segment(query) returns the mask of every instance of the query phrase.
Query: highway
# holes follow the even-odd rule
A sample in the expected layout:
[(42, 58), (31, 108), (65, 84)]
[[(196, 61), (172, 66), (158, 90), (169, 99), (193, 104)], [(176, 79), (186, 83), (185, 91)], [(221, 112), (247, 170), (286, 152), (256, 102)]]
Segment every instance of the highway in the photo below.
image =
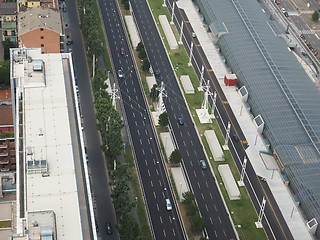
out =
[[(122, 110), (125, 114), (124, 119), (130, 133), (131, 143), (141, 184), (148, 216), (151, 226), (152, 233), (155, 239), (186, 239), (186, 235), (170, 184), (168, 180), (168, 176), (160, 150), (154, 127), (150, 117), (148, 106), (144, 95), (131, 50), (128, 39), (126, 35), (119, 8), (115, 0), (99, 0), (99, 6), (107, 39), (113, 65), (116, 73), (121, 69), (124, 76), (118, 78), (117, 84), (120, 91), (122, 103)], [(165, 204), (169, 198), (173, 206), (172, 210), (168, 211)], [(120, 49), (124, 47), (125, 55), (120, 55)]]
[[(236, 237), (232, 224), (216, 184), (215, 179), (211, 172), (202, 170), (198, 161), (206, 158), (205, 153), (190, 115), (173, 70), (150, 11), (150, 10), (145, 0), (132, 0), (131, 4), (134, 16), (148, 55), (151, 65), (154, 70), (159, 69), (161, 74), (157, 77), (158, 86), (163, 81), (168, 96), (165, 102), (165, 106), (168, 113), (171, 124), (171, 128), (173, 132), (182, 156), (184, 170), (188, 178), (188, 182), (194, 194), (202, 216), (206, 224), (206, 234), (211, 239), (235, 239)], [(178, 118), (183, 118), (185, 125), (178, 125)]]
[[(73, 44), (68, 48), (72, 48), (73, 52), (74, 67), (76, 74), (79, 88), (84, 127), (85, 145), (86, 143), (89, 159), (89, 163), (88, 163), (93, 199), (95, 203), (95, 215), (98, 232), (97, 232), (99, 239), (108, 239), (115, 240), (119, 239), (119, 236), (115, 226), (116, 222), (115, 214), (110, 193), (110, 189), (107, 175), (107, 171), (104, 157), (100, 148), (101, 143), (99, 134), (96, 127), (96, 121), (91, 88), (91, 84), (89, 75), (85, 50), (79, 25), (76, 1), (74, 0), (67, 0), (68, 27), (65, 32), (73, 39)], [(113, 228), (113, 235), (107, 235), (106, 230), (106, 222), (111, 221)], [(93, 231), (97, 231), (94, 228)]]
[[(224, 136), (226, 135), (226, 129), (229, 121), (231, 124), (231, 128), (230, 137), (234, 134), (238, 135), (240, 141), (236, 142), (232, 139), (228, 142), (228, 146), (239, 171), (241, 172), (244, 157), (248, 158), (244, 150), (248, 147), (247, 142), (233, 113), (227, 100), (205, 55), (197, 39), (192, 38), (191, 34), (193, 31), (184, 11), (175, 6), (175, 15), (174, 22), (179, 32), (182, 19), (185, 22), (183, 32), (184, 36), (182, 39), (183, 43), (189, 55), (191, 41), (194, 41), (194, 46), (192, 64), (200, 80), (201, 65), (205, 66), (204, 79), (210, 79), (210, 89), (217, 92), (217, 98), (215, 115), (221, 131)], [(278, 207), (266, 182), (261, 181), (261, 177), (257, 176), (249, 160), (247, 164), (244, 182), (253, 204), (258, 214), (260, 210), (260, 205), (264, 195), (267, 200), (264, 216), (262, 220), (262, 224), (269, 239), (293, 239), (290, 231)], [(168, 1), (167, 4), (170, 13), (172, 8), (172, 1)], [(212, 104), (212, 99), (210, 99), (210, 103)]]

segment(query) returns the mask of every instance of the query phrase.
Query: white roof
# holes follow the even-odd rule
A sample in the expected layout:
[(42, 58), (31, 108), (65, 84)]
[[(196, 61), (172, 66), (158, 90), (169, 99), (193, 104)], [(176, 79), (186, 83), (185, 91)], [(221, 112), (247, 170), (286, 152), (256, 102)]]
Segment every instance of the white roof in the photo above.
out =
[(26, 185), (27, 212), (39, 211), (51, 209), (55, 212), (56, 219), (57, 239), (83, 239), (82, 233), (75, 172), (73, 150), (72, 146), (66, 95), (64, 74), (62, 62), (62, 54), (41, 54), (41, 49), (27, 49), (27, 55), (32, 57), (32, 59), (43, 59), (45, 73), (37, 71), (32, 73), (32, 77), (25, 73), (26, 69), (30, 70), (27, 64), (34, 64), (25, 60), (21, 63), (13, 61), (13, 77), (20, 77), (22, 86), (26, 83), (27, 87), (23, 87), (24, 107), (25, 146), (31, 148), (33, 155), (27, 157), (28, 160), (32, 159), (37, 160), (46, 160), (48, 165), (50, 176), (46, 177), (42, 177), (42, 173), (26, 173)]

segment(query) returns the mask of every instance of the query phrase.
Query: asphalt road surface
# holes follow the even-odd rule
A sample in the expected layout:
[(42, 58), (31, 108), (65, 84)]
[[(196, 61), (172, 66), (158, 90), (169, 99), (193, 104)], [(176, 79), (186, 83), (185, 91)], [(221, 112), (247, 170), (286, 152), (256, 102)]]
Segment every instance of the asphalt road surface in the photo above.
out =
[[(113, 0), (99, 0), (99, 5), (108, 42), (110, 52), (114, 68), (118, 76), (118, 80), (117, 84), (119, 88), (123, 105), (122, 106), (126, 115), (125, 120), (129, 130), (137, 167), (146, 205), (147, 211), (151, 225), (153, 235), (155, 239), (186, 239), (185, 231), (182, 224), (181, 220), (168, 179), (168, 177), (164, 163), (160, 153), (159, 146), (150, 117), (148, 107), (142, 89), (128, 41), (120, 15), (117, 3)], [(167, 210), (166, 205), (166, 199), (170, 199), (173, 206), (172, 210)], [(119, 77), (118, 70), (122, 71), (123, 76)], [(121, 54), (121, 48), (124, 49), (125, 54)]]
[[(237, 135), (240, 141), (236, 141), (231, 137), (228, 143), (229, 148), (240, 173), (241, 171), (244, 157), (248, 158), (244, 150), (248, 147), (247, 142), (223, 92), (209, 63), (197, 39), (191, 37), (193, 31), (184, 11), (175, 6), (175, 15), (174, 22), (179, 32), (182, 19), (185, 22), (183, 31), (184, 33), (183, 43), (189, 55), (190, 49), (190, 42), (194, 41), (193, 59), (192, 64), (199, 78), (200, 78), (201, 65), (205, 66), (204, 79), (210, 79), (210, 89), (217, 92), (216, 110), (214, 113), (221, 130), (225, 137), (228, 122), (231, 122), (231, 127), (230, 136)], [(265, 209), (265, 214), (262, 220), (262, 224), (269, 239), (293, 239), (290, 231), (276, 203), (268, 186), (254, 171), (249, 159), (246, 169), (246, 174), (244, 180), (246, 187), (256, 211), (259, 213), (260, 209), (260, 205), (264, 196), (266, 197), (267, 201)], [(212, 99), (210, 99), (210, 103), (212, 104)], [(168, 3), (172, 6), (172, 2)], [(171, 12), (171, 7), (168, 8)]]
[[(73, 53), (74, 66), (77, 78), (80, 94), (81, 108), (83, 117), (85, 142), (86, 142), (89, 159), (88, 165), (92, 191), (96, 209), (95, 208), (96, 222), (98, 230), (98, 236), (102, 239), (119, 239), (117, 231), (115, 227), (116, 220), (113, 206), (110, 194), (110, 190), (108, 182), (106, 166), (104, 158), (100, 148), (100, 138), (96, 126), (96, 122), (91, 89), (91, 82), (90, 82), (86, 56), (79, 25), (77, 9), (75, 0), (67, 0), (67, 8), (69, 20), (68, 32), (74, 43), (70, 47)], [(107, 235), (106, 230), (106, 222), (111, 221), (114, 230), (112, 235)]]

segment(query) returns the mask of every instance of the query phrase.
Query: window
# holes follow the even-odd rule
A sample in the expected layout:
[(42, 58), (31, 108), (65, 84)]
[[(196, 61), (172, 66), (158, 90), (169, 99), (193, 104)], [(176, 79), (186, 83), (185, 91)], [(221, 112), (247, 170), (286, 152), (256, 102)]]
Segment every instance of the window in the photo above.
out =
[(44, 39), (44, 36), (41, 36), (41, 39)]
[(40, 28), (40, 31), (44, 31), (44, 29), (42, 28)]
[(44, 44), (41, 44), (41, 47), (44, 47)]

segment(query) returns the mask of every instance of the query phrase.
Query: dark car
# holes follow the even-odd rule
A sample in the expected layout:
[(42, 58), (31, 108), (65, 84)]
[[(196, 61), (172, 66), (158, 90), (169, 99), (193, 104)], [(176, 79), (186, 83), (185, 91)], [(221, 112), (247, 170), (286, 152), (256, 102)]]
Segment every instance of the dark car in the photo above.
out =
[(235, 142), (238, 142), (239, 140), (238, 136), (235, 134), (231, 137), (233, 138)]
[(107, 234), (111, 235), (113, 232), (112, 225), (111, 227), (111, 223), (112, 222), (108, 221), (107, 220), (106, 227)]
[(66, 44), (69, 45), (70, 45), (74, 42), (72, 40), (68, 40)]
[(178, 118), (178, 121), (179, 125), (183, 125), (184, 123), (183, 119), (182, 118)]
[(123, 57), (125, 55), (125, 51), (124, 48), (122, 48), (120, 49), (120, 53)]
[(158, 69), (157, 68), (154, 72), (154, 73), (155, 76), (159, 76), (160, 74), (160, 70)]
[(205, 161), (206, 160), (200, 160), (200, 162), (201, 168), (205, 170), (206, 168), (207, 170), (207, 165)]

